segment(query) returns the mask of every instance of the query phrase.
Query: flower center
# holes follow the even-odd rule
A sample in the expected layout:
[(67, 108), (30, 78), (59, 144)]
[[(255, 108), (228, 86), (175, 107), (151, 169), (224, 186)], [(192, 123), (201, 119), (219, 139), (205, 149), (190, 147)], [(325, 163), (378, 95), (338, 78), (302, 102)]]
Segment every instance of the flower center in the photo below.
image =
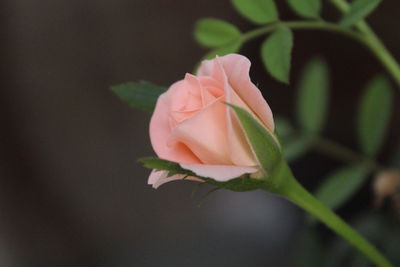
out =
[(213, 79), (209, 77), (197, 77), (193, 75), (187, 74), (180, 87), (178, 94), (174, 94), (174, 99), (172, 99), (170, 109), (170, 124), (171, 128), (175, 127), (215, 101), (224, 94), (223, 87), (220, 83)]

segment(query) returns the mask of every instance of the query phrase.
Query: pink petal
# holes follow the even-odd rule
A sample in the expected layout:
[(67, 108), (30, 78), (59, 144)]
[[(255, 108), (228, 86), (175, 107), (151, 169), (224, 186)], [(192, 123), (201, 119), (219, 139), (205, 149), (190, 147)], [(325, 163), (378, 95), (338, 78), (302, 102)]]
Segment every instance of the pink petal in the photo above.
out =
[[(254, 166), (258, 165), (254, 155), (251, 148), (246, 139), (245, 134), (236, 116), (234, 111), (228, 105), (225, 108), (226, 119), (227, 135), (229, 150), (229, 154), (231, 161), (233, 165), (244, 166)], [(251, 113), (253, 113), (244, 102), (239, 98), (235, 92), (228, 83), (228, 79), (223, 68), (218, 58), (216, 58), (213, 73), (213, 75), (217, 74), (216, 78), (217, 77), (221, 79), (223, 84), (225, 96), (225, 101), (242, 107), (249, 111)]]
[(244, 174), (250, 173), (254, 173), (258, 171), (258, 169), (253, 167), (249, 167), (229, 165), (217, 165), (195, 164), (190, 164), (180, 163), (180, 166), (185, 169), (190, 170), (199, 176), (207, 178), (211, 178), (217, 181), (224, 182), (239, 177)]
[(204, 181), (196, 177), (188, 176), (179, 174), (168, 177), (168, 172), (166, 171), (160, 171), (152, 170), (148, 180), (148, 184), (152, 185), (152, 187), (156, 189), (163, 184), (171, 181), (182, 180), (187, 180), (203, 182)]
[[(251, 81), (249, 76), (249, 72), (251, 64), (247, 58), (238, 54), (230, 54), (219, 58), (226, 75), (229, 83), (233, 89), (239, 96), (257, 115), (268, 129), (272, 132), (274, 132), (274, 124), (272, 112), (269, 106), (263, 97), (260, 91)], [(210, 75), (214, 72), (212, 62), (213, 60), (207, 60), (202, 63), (198, 71), (198, 75)]]
[(170, 102), (171, 101), (170, 96), (179, 97), (179, 94), (174, 93), (179, 89), (179, 86), (183, 83), (180, 81), (171, 86), (171, 88), (165, 93), (160, 96), (157, 102), (156, 107), (150, 122), (150, 128), (149, 130), (151, 142), (154, 150), (159, 157), (168, 160), (176, 162), (195, 163), (200, 163), (199, 159), (191, 152), (191, 150), (181, 143), (177, 144), (173, 146), (168, 146), (166, 141), (171, 133), (171, 127), (169, 122), (170, 116), (169, 110)]
[[(191, 74), (188, 73), (187, 72), (183, 81), (183, 87), (180, 93), (175, 95), (174, 96), (173, 102), (178, 103), (178, 105), (186, 104), (185, 105), (186, 109), (189, 110), (198, 110), (202, 108), (203, 107), (202, 102), (201, 90), (197, 77)], [(183, 95), (181, 94), (186, 94), (188, 98), (184, 99), (181, 99), (180, 95)]]
[(209, 59), (211, 60), (203, 60), (200, 65), (200, 66), (197, 71), (197, 76), (211, 76), (212, 73), (214, 68), (214, 59)]
[(204, 76), (200, 76), (202, 77), (197, 77), (198, 80), (204, 89), (215, 98), (219, 98), (220, 97), (224, 94), (223, 85), (222, 83), (214, 79), (215, 78)]
[(200, 78), (191, 74), (187, 73), (185, 76), (185, 80), (190, 84), (192, 88), (198, 91), (192, 93), (197, 99), (197, 101), (201, 101), (201, 109), (213, 102), (218, 98), (223, 95), (223, 90), (222, 85), (215, 80), (210, 77), (202, 77)]
[(172, 146), (179, 142), (184, 144), (191, 149), (191, 150), (202, 163), (209, 164), (219, 164), (224, 165), (231, 164), (228, 149), (225, 112), (226, 105), (219, 100), (218, 99), (174, 128), (167, 142), (168, 145)]

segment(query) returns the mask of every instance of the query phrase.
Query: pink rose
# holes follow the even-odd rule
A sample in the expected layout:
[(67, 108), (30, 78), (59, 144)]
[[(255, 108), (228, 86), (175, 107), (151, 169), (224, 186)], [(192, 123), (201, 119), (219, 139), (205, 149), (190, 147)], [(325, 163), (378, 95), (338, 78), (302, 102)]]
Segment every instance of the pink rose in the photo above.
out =
[[(164, 93), (158, 99), (150, 124), (150, 137), (153, 148), (158, 156), (163, 159), (179, 163), (182, 168), (190, 170), (199, 176), (212, 178), (218, 181), (227, 181), (245, 174), (258, 172), (258, 164), (234, 110), (224, 103), (231, 103), (247, 110), (263, 125), (271, 132), (274, 132), (274, 124), (272, 112), (259, 90), (251, 81), (249, 77), (250, 62), (246, 57), (236, 54), (230, 54), (225, 56), (203, 61), (198, 71), (197, 76), (187, 73), (184, 79), (175, 83)], [(183, 174), (167, 177), (167, 171), (152, 171), (148, 182), (155, 188), (166, 182), (184, 178)], [(192, 180), (201, 180), (194, 177), (188, 177)]]

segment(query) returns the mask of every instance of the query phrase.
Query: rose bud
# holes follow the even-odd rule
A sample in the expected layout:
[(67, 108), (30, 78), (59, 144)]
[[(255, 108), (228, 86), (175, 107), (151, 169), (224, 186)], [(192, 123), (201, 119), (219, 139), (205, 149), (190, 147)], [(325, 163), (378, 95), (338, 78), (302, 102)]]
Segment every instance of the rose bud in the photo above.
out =
[[(234, 110), (225, 103), (233, 104), (246, 110), (269, 132), (274, 133), (274, 124), (272, 112), (260, 91), (251, 81), (249, 76), (250, 62), (246, 57), (236, 54), (230, 54), (225, 56), (203, 61), (200, 66), (196, 75), (186, 74), (184, 79), (175, 83), (164, 93), (159, 97), (150, 122), (150, 137), (153, 148), (159, 158), (178, 163), (184, 169), (189, 170), (201, 177), (211, 178), (220, 182), (228, 181), (246, 174), (256, 174), (259, 170), (259, 165)], [(168, 177), (167, 171), (152, 171), (148, 182), (155, 187), (169, 181), (182, 179), (197, 180), (202, 180), (193, 176), (175, 175)]]

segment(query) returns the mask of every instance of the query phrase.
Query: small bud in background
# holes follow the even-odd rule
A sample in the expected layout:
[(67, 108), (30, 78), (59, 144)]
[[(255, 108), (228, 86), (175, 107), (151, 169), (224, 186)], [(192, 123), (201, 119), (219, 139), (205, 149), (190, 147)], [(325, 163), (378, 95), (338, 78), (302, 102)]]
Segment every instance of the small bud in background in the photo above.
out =
[(379, 172), (375, 177), (373, 184), (373, 189), (375, 196), (374, 203), (374, 207), (377, 208), (381, 207), (384, 201), (388, 197), (393, 196), (399, 191), (400, 187), (400, 172), (395, 169), (386, 169)]

